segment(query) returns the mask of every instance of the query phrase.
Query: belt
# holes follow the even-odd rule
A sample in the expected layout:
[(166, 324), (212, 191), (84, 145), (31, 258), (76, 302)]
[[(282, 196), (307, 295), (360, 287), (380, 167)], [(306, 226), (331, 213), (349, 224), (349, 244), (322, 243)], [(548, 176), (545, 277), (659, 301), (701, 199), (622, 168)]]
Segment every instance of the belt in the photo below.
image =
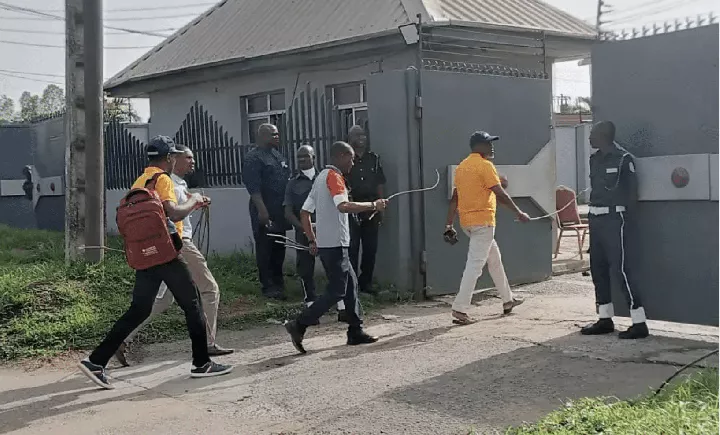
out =
[(589, 214), (596, 215), (603, 215), (608, 214), (612, 212), (622, 212), (626, 211), (625, 206), (613, 206), (607, 207), (589, 206)]

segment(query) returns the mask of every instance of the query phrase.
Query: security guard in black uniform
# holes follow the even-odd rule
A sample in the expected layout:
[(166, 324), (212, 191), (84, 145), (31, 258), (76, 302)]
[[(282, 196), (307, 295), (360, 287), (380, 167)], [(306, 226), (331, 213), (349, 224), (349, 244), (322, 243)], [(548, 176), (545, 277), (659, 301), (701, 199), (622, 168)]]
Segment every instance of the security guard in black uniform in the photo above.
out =
[(614, 324), (612, 319), (614, 312), (611, 296), (611, 288), (618, 288), (625, 297), (629, 306), (633, 325), (627, 330), (619, 333), (620, 339), (633, 339), (644, 338), (649, 335), (644, 309), (636, 285), (632, 268), (635, 257), (633, 251), (632, 235), (633, 213), (637, 200), (637, 179), (633, 155), (615, 143), (615, 125), (607, 120), (594, 125), (590, 135), (591, 147), (598, 150), (590, 158), (590, 168), (591, 188), (589, 214), (590, 238), (590, 255), (591, 271), (595, 290), (599, 316), (599, 320), (595, 323), (582, 328), (581, 333), (585, 335), (599, 335), (614, 332)]
[(256, 259), (263, 296), (282, 300), (286, 299), (283, 268), (285, 256), (285, 246), (276, 242), (271, 234), (285, 235), (290, 228), (285, 219), (283, 205), (290, 169), (284, 157), (278, 149), (280, 145), (280, 137), (277, 127), (271, 124), (263, 124), (258, 128), (257, 139), (257, 147), (247, 153), (244, 159), (242, 171), (242, 179), (250, 195), (249, 210), (256, 251)]
[[(353, 147), (356, 156), (352, 170), (348, 177), (348, 183), (352, 200), (356, 202), (371, 202), (383, 197), (383, 189), (386, 182), (379, 156), (375, 153), (367, 150), (367, 136), (365, 130), (359, 126), (353, 126), (348, 132), (348, 143)], [(349, 256), (353, 268), (358, 274), (358, 287), (361, 292), (373, 293), (372, 282), (378, 243), (379, 228), (382, 217), (381, 213), (365, 212), (357, 215), (350, 219), (351, 240)], [(362, 259), (359, 258), (359, 252), (362, 245)]]
[[(315, 152), (312, 146), (302, 145), (298, 150), (296, 155), (298, 170), (289, 180), (286, 189), (285, 198), (283, 203), (286, 221), (295, 228), (295, 239), (300, 245), (308, 246), (309, 242), (305, 234), (300, 221), (300, 212), (312, 188), (313, 182), (317, 174), (315, 166)], [(315, 301), (316, 297), (314, 276), (315, 262), (315, 257), (307, 251), (297, 250), (296, 267), (304, 291), (304, 302), (308, 305)], [(313, 215), (312, 222), (316, 221)]]

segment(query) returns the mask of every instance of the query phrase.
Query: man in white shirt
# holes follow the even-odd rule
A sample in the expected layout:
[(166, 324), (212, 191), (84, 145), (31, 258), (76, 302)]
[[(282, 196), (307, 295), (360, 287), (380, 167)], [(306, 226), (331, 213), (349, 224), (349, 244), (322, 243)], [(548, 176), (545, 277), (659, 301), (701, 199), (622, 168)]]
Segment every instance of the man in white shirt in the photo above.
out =
[[(221, 347), (215, 343), (215, 339), (217, 328), (217, 316), (219, 304), (219, 286), (208, 268), (206, 259), (192, 241), (192, 229), (191, 218), (189, 214), (182, 222), (182, 232), (183, 246), (181, 250), (182, 259), (186, 262), (192, 278), (198, 289), (202, 302), (202, 306), (205, 316), (208, 341), (208, 352), (210, 356), (219, 356), (231, 354), (234, 350)], [(184, 145), (176, 144), (176, 150), (183, 152), (176, 157), (176, 163), (171, 177), (174, 184), (174, 190), (179, 204), (186, 202), (190, 196), (184, 177), (193, 171), (195, 163), (192, 151)], [(135, 330), (128, 336), (115, 355), (119, 362), (124, 366), (128, 365), (125, 353), (127, 346), (142, 327), (151, 321), (154, 316), (167, 310), (172, 304), (174, 300), (172, 293), (167, 291), (167, 286), (163, 281), (157, 296), (150, 316)]]
[[(358, 345), (374, 343), (379, 339), (368, 334), (363, 330), (362, 310), (358, 295), (357, 279), (349, 258), (350, 234), (348, 214), (365, 212), (384, 211), (388, 200), (380, 199), (370, 202), (350, 202), (344, 175), (349, 173), (354, 163), (354, 150), (349, 144), (342, 142), (335, 142), (330, 149), (331, 164), (318, 174), (300, 213), (300, 220), (305, 234), (308, 239), (311, 254), (319, 256), (325, 270), (328, 280), (325, 293), (312, 304), (304, 309), (296, 319), (287, 321), (285, 327), (290, 336), (292, 343), (300, 353), (306, 353), (302, 342), (308, 326), (317, 325), (319, 318), (338, 302), (344, 300), (348, 322), (347, 345)], [(316, 230), (312, 227), (311, 216), (314, 212), (316, 221)]]

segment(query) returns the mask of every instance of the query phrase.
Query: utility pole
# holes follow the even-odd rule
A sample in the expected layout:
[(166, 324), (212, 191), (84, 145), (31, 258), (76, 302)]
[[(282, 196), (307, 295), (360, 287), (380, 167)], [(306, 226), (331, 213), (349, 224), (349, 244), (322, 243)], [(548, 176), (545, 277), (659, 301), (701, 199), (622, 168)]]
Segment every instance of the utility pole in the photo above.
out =
[(66, 106), (65, 127), (66, 136), (65, 173), (66, 184), (65, 199), (65, 256), (66, 262), (77, 261), (82, 253), (81, 247), (85, 245), (86, 200), (85, 196), (86, 180), (85, 154), (86, 138), (85, 104), (84, 25), (84, 0), (65, 0), (66, 46)]
[(87, 246), (93, 247), (85, 249), (86, 260), (93, 263), (98, 263), (103, 260), (104, 249), (99, 248), (104, 245), (105, 235), (105, 208), (103, 121), (103, 23), (102, 0), (83, 0), (84, 6), (84, 57), (85, 79), (84, 83), (85, 99), (86, 145), (85, 163), (86, 179), (86, 214), (85, 239)]
[(596, 23), (596, 35), (597, 39), (600, 39), (602, 35), (602, 21), (603, 7), (605, 4), (603, 0), (598, 0), (597, 4)]

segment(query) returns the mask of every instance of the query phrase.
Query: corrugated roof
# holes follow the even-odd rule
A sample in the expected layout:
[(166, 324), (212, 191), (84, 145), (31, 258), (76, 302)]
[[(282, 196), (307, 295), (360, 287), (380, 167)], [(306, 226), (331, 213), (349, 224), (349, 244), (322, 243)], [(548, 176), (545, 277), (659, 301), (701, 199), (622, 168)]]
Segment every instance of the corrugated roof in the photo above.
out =
[(596, 32), (593, 26), (563, 11), (538, 0), (423, 0), (430, 16), (433, 21), (459, 21), (542, 30), (581, 37), (594, 37)]
[(106, 82), (105, 89), (116, 87), (130, 80), (138, 80), (194, 67), (246, 59), (381, 33), (415, 20), (415, 13), (420, 12), (427, 20), (436, 22), (459, 21), (544, 30), (584, 38), (594, 35), (592, 27), (578, 19), (537, 0), (281, 0), (224, 0), (181, 29)]

